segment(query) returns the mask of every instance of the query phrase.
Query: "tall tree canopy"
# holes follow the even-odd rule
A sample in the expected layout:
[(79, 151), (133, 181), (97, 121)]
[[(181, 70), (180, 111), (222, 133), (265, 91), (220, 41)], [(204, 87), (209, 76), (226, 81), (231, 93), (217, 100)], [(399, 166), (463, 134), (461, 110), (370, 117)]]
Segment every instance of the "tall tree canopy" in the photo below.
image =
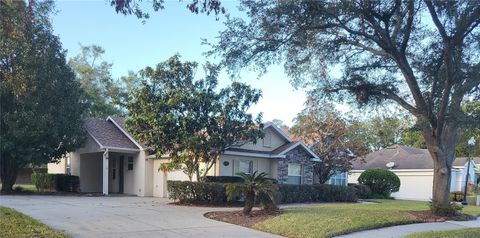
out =
[(352, 133), (352, 124), (346, 120), (341, 116), (339, 111), (335, 110), (334, 104), (321, 102), (314, 98), (308, 98), (305, 109), (295, 118), (295, 125), (289, 130), (293, 134), (295, 139), (303, 141), (318, 155), (323, 159), (314, 165), (314, 171), (321, 184), (326, 183), (336, 172), (347, 172), (351, 167), (351, 162), (356, 158), (364, 155), (368, 150), (363, 139), (354, 137)]
[[(283, 62), (287, 73), (295, 82), (308, 82), (317, 87), (320, 96), (328, 95), (340, 98), (350, 95), (361, 104), (378, 104), (386, 101), (396, 103), (414, 115), (421, 126), (427, 147), (434, 161), (433, 203), (449, 208), (449, 198), (451, 169), (455, 154), (457, 128), (462, 116), (461, 103), (466, 95), (479, 96), (480, 72), (480, 1), (402, 1), (398, 0), (384, 1), (319, 0), (315, 1), (261, 1), (243, 0), (240, 5), (249, 19), (229, 18), (226, 22), (227, 29), (220, 33), (219, 42), (213, 45), (212, 53), (221, 56), (223, 65), (234, 72), (246, 67), (264, 71), (272, 64)], [(341, 66), (341, 75), (331, 75), (328, 70), (335, 66)]]
[(353, 124), (351, 128), (353, 138), (363, 141), (368, 148), (372, 151), (376, 151), (387, 147), (396, 144), (403, 144), (403, 138), (404, 132), (410, 128), (412, 123), (410, 121), (408, 117), (401, 117), (398, 115), (394, 116), (376, 116), (368, 119), (364, 121), (358, 121)]
[[(115, 9), (116, 12), (126, 15), (134, 15), (140, 19), (149, 19), (149, 13), (142, 6), (142, 0), (111, 0), (110, 3)], [(187, 7), (191, 12), (196, 14), (201, 13), (205, 13), (208, 15), (212, 13), (216, 15), (222, 14), (226, 12), (224, 7), (221, 4), (221, 0), (191, 0), (191, 2), (187, 4)], [(164, 0), (151, 0), (153, 1), (147, 1), (151, 4), (153, 11), (158, 11), (164, 9)]]
[(71, 70), (66, 64), (65, 55), (58, 38), (52, 34), (52, 29), (49, 20), (49, 14), (54, 6), (51, 1), (38, 2), (32, 1), (28, 5), (23, 1), (7, 0), (0, 2), (0, 98), (1, 105), (0, 146), (0, 177), (2, 181), (2, 191), (11, 191), (19, 169), (29, 164), (38, 165), (56, 161), (64, 154), (81, 146), (85, 137), (81, 117), (85, 107), (81, 102), (82, 91)]
[(183, 164), (185, 170), (191, 179), (193, 173), (197, 179), (206, 176), (209, 171), (227, 147), (239, 143), (254, 141), (258, 138), (263, 136), (260, 126), (261, 114), (255, 118), (246, 111), (260, 99), (261, 92), (247, 85), (235, 82), (225, 88), (217, 89), (218, 67), (207, 64), (205, 68), (205, 75), (203, 79), (195, 80), (195, 73), (198, 66), (196, 62), (181, 62), (180, 57), (177, 55), (164, 62), (159, 63), (155, 68), (148, 67), (140, 73), (143, 79), (142, 85), (128, 105), (129, 117), (126, 124), (138, 140), (144, 142), (159, 158), (167, 154), (174, 165)]
[(111, 73), (112, 64), (103, 60), (102, 57), (106, 52), (102, 47), (96, 45), (84, 46), (80, 45), (81, 49), (81, 53), (69, 60), (69, 64), (74, 71), (76, 78), (84, 92), (84, 96), (83, 101), (88, 105), (86, 115), (90, 117), (100, 117), (104, 118), (108, 116), (117, 115), (124, 115), (126, 112), (126, 104), (129, 94), (138, 84), (138, 79), (134, 73), (130, 72), (128, 76), (121, 77), (120, 79), (114, 79)]

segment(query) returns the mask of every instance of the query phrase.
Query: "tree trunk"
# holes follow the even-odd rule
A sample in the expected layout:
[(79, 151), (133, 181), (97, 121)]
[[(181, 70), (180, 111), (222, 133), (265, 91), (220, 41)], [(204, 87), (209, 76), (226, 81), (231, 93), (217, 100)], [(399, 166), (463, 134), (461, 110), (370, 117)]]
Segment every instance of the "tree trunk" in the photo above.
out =
[(0, 159), (0, 177), (2, 185), (1, 191), (4, 192), (10, 192), (13, 190), (13, 186), (15, 183), (19, 169), (20, 166), (16, 163), (14, 162), (12, 158), (8, 158), (3, 154)]
[(433, 159), (434, 165), (432, 200), (432, 205), (431, 209), (435, 214), (442, 215), (454, 215), (455, 211), (450, 207), (450, 191), (452, 167), (453, 162), (455, 159), (455, 150), (457, 131), (457, 124), (450, 122), (445, 124), (445, 126), (441, 138), (435, 137), (431, 130), (426, 130), (424, 134), (428, 150)]
[(247, 190), (245, 193), (245, 202), (243, 210), (243, 214), (248, 215), (249, 215), (254, 205), (255, 201), (255, 192), (252, 190)]

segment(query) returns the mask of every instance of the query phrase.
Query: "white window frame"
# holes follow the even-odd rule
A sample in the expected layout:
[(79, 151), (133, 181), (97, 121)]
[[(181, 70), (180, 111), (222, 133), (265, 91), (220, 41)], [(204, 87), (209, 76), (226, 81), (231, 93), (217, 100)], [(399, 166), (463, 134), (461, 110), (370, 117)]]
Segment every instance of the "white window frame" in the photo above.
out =
[(348, 181), (347, 180), (347, 173), (345, 172), (341, 173), (335, 173), (329, 180), (329, 184), (333, 185), (346, 186)]
[[(238, 166), (239, 164), (238, 172), (242, 172), (246, 173), (247, 174), (252, 174), (253, 172), (253, 160), (239, 160)], [(248, 172), (242, 171), (241, 171), (242, 165), (241, 167), (241, 163), (248, 163)]]
[[(128, 156), (127, 159), (127, 171), (133, 171), (134, 169), (134, 161), (133, 156)], [(130, 166), (131, 164), (131, 168), (130, 170)]]
[[(287, 168), (287, 177), (288, 175), (287, 181), (288, 183), (288, 178), (293, 177), (297, 177), (301, 178), (298, 180), (301, 181), (297, 184), (302, 184), (303, 182), (303, 165), (299, 163), (288, 163)], [(290, 169), (292, 165), (298, 165), (300, 170), (299, 169), (299, 174), (297, 175), (293, 175), (290, 173)]]

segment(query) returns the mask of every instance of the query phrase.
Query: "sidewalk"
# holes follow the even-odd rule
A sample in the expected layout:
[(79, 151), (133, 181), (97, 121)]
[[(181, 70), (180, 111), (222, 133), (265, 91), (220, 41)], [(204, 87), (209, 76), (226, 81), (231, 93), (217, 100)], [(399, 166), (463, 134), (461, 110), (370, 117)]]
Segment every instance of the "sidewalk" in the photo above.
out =
[(429, 223), (421, 223), (395, 226), (376, 229), (356, 232), (336, 237), (337, 238), (369, 238), (373, 237), (392, 238), (400, 238), (410, 234), (418, 232), (446, 230), (459, 229), (475, 227), (480, 227), (480, 220), (478, 217), (477, 220), (469, 221), (452, 221)]

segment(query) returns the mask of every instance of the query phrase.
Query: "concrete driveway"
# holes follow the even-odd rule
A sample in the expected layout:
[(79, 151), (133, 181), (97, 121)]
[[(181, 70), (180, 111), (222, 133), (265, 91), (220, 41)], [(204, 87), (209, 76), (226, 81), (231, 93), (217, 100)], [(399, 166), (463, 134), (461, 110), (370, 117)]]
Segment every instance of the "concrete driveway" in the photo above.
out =
[(243, 227), (215, 221), (202, 217), (205, 212), (217, 210), (226, 210), (230, 208), (209, 208), (187, 207), (168, 205), (169, 200), (160, 198), (132, 197), (102, 197), (46, 196), (0, 196), (0, 205), (13, 208), (38, 220), (56, 229), (76, 237), (185, 237), (280, 237)]

